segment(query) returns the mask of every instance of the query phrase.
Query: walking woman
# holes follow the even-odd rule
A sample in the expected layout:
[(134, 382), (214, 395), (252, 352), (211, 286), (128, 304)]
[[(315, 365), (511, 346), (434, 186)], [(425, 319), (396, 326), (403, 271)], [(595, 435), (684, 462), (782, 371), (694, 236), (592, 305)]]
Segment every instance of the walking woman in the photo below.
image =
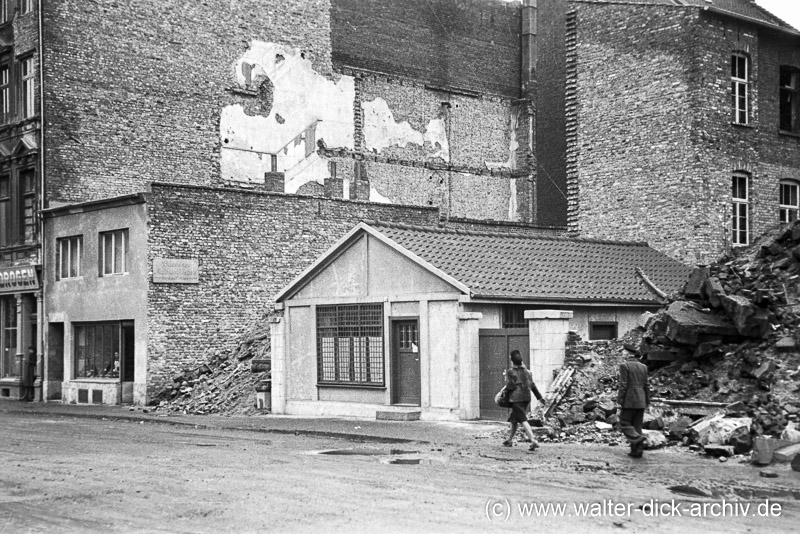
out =
[(531, 442), (529, 451), (535, 451), (539, 446), (534, 437), (531, 427), (527, 420), (527, 407), (531, 400), (531, 391), (541, 403), (543, 398), (533, 381), (530, 371), (524, 367), (519, 350), (513, 350), (510, 355), (513, 367), (506, 371), (506, 389), (509, 393), (509, 401), (511, 405), (511, 413), (507, 421), (511, 423), (510, 433), (508, 438), (502, 445), (509, 447), (513, 445), (513, 439), (520, 424)]

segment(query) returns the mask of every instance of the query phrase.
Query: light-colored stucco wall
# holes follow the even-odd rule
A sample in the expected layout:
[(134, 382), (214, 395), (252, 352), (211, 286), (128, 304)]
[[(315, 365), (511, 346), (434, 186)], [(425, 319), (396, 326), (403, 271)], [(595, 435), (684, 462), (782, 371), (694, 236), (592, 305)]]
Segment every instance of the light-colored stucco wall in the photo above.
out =
[[(74, 379), (74, 338), (74, 323), (84, 323), (133, 320), (134, 324), (134, 350), (135, 364), (133, 388), (133, 401), (142, 405), (146, 400), (147, 362), (147, 314), (146, 307), (147, 273), (146, 263), (147, 253), (146, 212), (144, 202), (102, 209), (62, 214), (46, 219), (44, 234), (48, 236), (46, 270), (48, 290), (45, 294), (45, 305), (47, 312), (46, 329), (49, 323), (64, 323), (64, 379), (62, 390), (65, 402), (76, 402), (77, 383), (90, 389), (103, 390), (104, 403), (119, 402), (119, 396), (112, 394), (115, 390), (111, 379)], [(128, 228), (129, 243), (125, 274), (100, 277), (99, 272), (99, 234), (103, 232)], [(83, 236), (83, 249), (81, 265), (82, 276), (56, 281), (56, 239), (79, 235)], [(44, 334), (45, 345), (49, 342), (47, 333)], [(49, 346), (44, 352), (49, 354)]]

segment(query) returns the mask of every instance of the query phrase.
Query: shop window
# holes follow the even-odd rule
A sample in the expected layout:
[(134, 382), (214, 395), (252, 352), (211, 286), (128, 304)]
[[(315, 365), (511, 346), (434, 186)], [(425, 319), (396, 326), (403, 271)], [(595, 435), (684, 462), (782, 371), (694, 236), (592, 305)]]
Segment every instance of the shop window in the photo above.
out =
[(742, 53), (734, 53), (731, 57), (731, 78), (732, 112), (732, 122), (739, 124), (748, 124), (749, 96), (749, 57)]
[(80, 324), (74, 325), (74, 378), (101, 378), (120, 379), (126, 357), (126, 353), (132, 350), (125, 341), (133, 336), (133, 322), (109, 322), (107, 323)]
[(617, 338), (617, 334), (618, 326), (616, 322), (589, 322), (589, 340), (609, 340)]
[(780, 190), (779, 209), (780, 210), (779, 217), (781, 223), (786, 223), (798, 221), (798, 215), (800, 211), (800, 199), (798, 193), (800, 186), (799, 182), (788, 181), (781, 181), (779, 185)]
[(73, 236), (57, 239), (56, 252), (57, 257), (56, 262), (57, 270), (55, 279), (60, 280), (72, 278), (77, 278), (82, 276), (82, 272), (81, 268), (82, 262), (83, 247), (82, 236)]
[(17, 304), (15, 296), (5, 296), (0, 298), (0, 343), (0, 347), (2, 347), (2, 356), (0, 360), (0, 378), (15, 377), (20, 376), (19, 363), (17, 359)]
[(107, 276), (123, 274), (127, 273), (128, 239), (128, 229), (122, 229), (113, 231), (100, 233), (100, 238), (99, 249), (101, 252), (99, 259), (100, 266), (99, 270), (100, 276)]
[(318, 379), (320, 384), (365, 385), (384, 386), (384, 353), (383, 304), (365, 304), (317, 306), (317, 339)]
[(22, 99), (22, 109), (24, 118), (34, 117), (35, 113), (35, 90), (34, 67), (34, 61), (32, 56), (20, 60), (21, 64), (21, 83), (20, 92)]
[(781, 66), (779, 75), (780, 83), (780, 99), (779, 112), (780, 122), (779, 127), (782, 132), (800, 133), (800, 69), (786, 66)]
[(731, 240), (732, 246), (744, 246), (749, 244), (749, 180), (747, 174), (737, 173), (732, 176), (732, 196)]

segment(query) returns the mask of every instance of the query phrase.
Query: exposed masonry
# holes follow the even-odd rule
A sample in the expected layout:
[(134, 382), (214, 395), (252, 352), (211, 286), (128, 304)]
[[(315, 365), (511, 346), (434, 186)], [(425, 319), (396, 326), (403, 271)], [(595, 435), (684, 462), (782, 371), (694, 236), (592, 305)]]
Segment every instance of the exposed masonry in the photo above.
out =
[[(148, 265), (152, 268), (153, 258), (198, 259), (200, 284), (148, 284), (148, 394), (149, 398), (176, 375), (200, 363), (205, 349), (225, 348), (254, 321), (270, 312), (274, 295), (361, 220), (378, 220), (430, 227), (445, 224), (437, 208), (392, 205), (231, 189), (155, 183), (148, 198)], [(446, 223), (447, 227), (474, 231), (517, 232), (557, 235), (560, 230), (509, 223), (492, 223), (454, 218)]]

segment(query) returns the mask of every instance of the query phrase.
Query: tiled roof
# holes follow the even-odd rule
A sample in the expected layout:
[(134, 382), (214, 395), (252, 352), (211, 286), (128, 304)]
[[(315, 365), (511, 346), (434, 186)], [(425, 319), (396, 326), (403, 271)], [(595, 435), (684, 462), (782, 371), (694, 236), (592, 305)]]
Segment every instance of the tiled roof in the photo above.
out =
[(479, 232), (414, 226), (370, 221), (364, 221), (371, 228), (468, 287), (474, 297), (538, 300), (587, 300), (613, 302), (650, 303), (659, 300), (642, 282), (636, 271), (637, 266), (656, 287), (668, 294), (680, 289), (687, 279), (690, 268), (640, 242), (617, 242), (524, 234)]
[[(685, 7), (690, 7), (707, 8), (726, 12), (735, 16), (751, 19), (785, 29), (798, 31), (787, 23), (764, 8), (758, 5), (753, 0), (629, 0), (624, 3), (632, 4), (663, 5)], [(601, 3), (620, 3), (612, 0), (580, 0), (584, 2)]]

